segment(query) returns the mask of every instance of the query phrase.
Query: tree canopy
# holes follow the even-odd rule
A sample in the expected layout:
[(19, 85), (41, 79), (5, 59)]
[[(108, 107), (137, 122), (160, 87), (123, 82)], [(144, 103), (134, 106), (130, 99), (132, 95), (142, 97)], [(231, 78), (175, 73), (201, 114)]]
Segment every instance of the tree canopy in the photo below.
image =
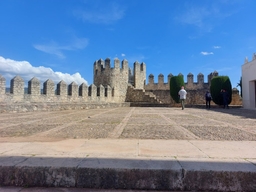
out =
[(179, 75), (180, 76), (172, 76), (170, 80), (170, 94), (173, 100), (177, 103), (179, 103), (180, 102), (178, 93), (181, 88), (181, 86), (184, 86), (184, 81), (183, 76)]

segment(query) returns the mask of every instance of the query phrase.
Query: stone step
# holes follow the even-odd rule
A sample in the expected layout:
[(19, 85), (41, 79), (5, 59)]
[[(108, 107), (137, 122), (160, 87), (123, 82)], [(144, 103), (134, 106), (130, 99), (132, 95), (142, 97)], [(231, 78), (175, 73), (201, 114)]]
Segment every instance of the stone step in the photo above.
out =
[(1, 186), (41, 187), (69, 187), (99, 189), (124, 189), (147, 190), (166, 190), (170, 191), (177, 190), (192, 190), (231, 191), (254, 191), (256, 180), (256, 167), (253, 165), (244, 161), (233, 161), (210, 159), (205, 160), (195, 159), (182, 160), (159, 158), (152, 158), (134, 159), (128, 158), (124, 159), (116, 158), (91, 158), (35, 157), (1, 157), (0, 178), (0, 182)]

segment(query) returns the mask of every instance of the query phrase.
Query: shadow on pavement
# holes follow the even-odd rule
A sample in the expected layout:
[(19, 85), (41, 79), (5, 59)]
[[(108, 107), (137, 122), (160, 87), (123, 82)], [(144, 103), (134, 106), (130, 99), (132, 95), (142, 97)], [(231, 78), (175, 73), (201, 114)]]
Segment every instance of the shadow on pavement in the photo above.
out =
[(255, 189), (256, 177), (256, 167), (253, 163), (246, 161), (236, 161), (230, 162), (224, 159), (221, 161), (216, 161), (212, 159), (186, 160), (178, 159), (129, 159), (107, 158), (69, 158), (35, 157), (8, 156), (4, 157), (0, 157), (1, 166), (0, 167), (0, 186), (38, 187), (53, 187), (101, 189), (117, 189), (140, 190), (198, 190), (229, 191), (252, 191)]

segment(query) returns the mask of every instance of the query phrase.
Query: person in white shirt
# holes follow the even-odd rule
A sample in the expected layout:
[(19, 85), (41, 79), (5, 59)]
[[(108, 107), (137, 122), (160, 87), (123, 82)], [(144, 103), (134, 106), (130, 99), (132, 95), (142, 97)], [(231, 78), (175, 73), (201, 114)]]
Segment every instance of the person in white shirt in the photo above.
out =
[(180, 98), (182, 109), (183, 111), (185, 107), (185, 102), (187, 93), (185, 89), (184, 90), (184, 86), (182, 86), (180, 91), (178, 93)]

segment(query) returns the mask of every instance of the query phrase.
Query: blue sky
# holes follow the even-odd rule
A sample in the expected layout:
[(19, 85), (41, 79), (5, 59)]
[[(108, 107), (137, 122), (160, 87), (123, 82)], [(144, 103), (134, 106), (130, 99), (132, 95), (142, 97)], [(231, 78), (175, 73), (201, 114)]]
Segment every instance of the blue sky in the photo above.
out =
[(147, 82), (149, 74), (154, 74), (156, 83), (160, 73), (164, 75), (164, 81), (167, 82), (167, 77), (171, 72), (174, 76), (183, 73), (185, 82), (188, 73), (194, 74), (194, 81), (197, 81), (197, 74), (203, 73), (207, 83), (207, 75), (216, 70), (221, 75), (228, 75), (232, 83), (232, 87), (236, 87), (241, 77), (241, 67), (246, 56), (250, 62), (256, 50), (256, 27), (254, 19), (256, 18), (256, 0), (250, 0), (125, 0), (6, 0), (0, 0), (0, 74), (6, 78), (6, 85), (16, 75), (20, 75), (26, 82), (36, 76), (42, 83), (51, 78), (57, 83), (62, 79), (68, 84), (74, 81), (79, 85), (84, 81), (89, 85), (93, 83), (93, 64), (96, 60), (110, 58), (112, 67), (114, 58), (127, 59), (131, 68), (135, 61), (146, 62)]

